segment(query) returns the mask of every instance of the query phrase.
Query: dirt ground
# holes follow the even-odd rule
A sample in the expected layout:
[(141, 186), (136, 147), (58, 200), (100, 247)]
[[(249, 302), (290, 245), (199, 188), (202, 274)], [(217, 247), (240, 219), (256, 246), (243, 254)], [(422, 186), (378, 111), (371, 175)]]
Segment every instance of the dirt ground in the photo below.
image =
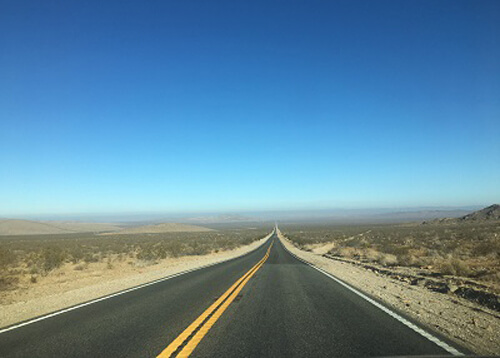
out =
[(353, 263), (330, 259), (322, 256), (330, 248), (318, 246), (311, 252), (301, 250), (293, 245), (282, 233), (278, 233), (286, 248), (299, 257), (330, 273), (338, 278), (368, 294), (383, 301), (389, 306), (407, 314), (424, 325), (447, 336), (452, 340), (478, 354), (489, 355), (500, 355), (500, 314), (495, 311), (458, 297), (431, 291), (423, 287), (417, 286), (388, 277), (366, 269)]
[(34, 285), (27, 282), (15, 290), (4, 292), (0, 298), (0, 327), (4, 327), (42, 315), (123, 290), (132, 287), (159, 279), (182, 271), (230, 259), (246, 253), (258, 247), (269, 237), (269, 235), (251, 244), (236, 249), (198, 256), (185, 256), (177, 258), (168, 258), (153, 264), (148, 262), (134, 261), (126, 259), (120, 261), (118, 258), (105, 262), (90, 263), (86, 266), (68, 263), (53, 271), (50, 275), (38, 278), (38, 282)]

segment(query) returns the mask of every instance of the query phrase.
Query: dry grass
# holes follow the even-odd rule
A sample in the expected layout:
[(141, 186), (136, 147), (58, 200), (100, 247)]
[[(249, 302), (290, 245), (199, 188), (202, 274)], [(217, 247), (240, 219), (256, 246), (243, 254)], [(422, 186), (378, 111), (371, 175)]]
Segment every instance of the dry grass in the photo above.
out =
[(500, 222), (478, 222), (480, 223), (443, 225), (439, 224), (375, 225), (345, 226), (307, 225), (296, 226), (292, 225), (282, 227), (282, 231), (299, 247), (306, 250), (311, 250), (321, 244), (334, 243), (333, 248), (328, 253), (332, 255), (367, 262), (374, 262), (387, 266), (402, 266), (420, 268), (441, 274), (472, 278), (491, 287), (498, 292), (500, 288)]

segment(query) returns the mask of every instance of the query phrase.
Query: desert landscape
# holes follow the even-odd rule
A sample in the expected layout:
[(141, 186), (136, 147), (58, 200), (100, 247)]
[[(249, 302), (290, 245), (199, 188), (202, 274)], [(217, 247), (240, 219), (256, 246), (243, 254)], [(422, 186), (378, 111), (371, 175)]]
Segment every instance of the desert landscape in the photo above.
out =
[[(285, 223), (278, 234), (287, 248), (298, 256), (330, 272), (343, 280), (400, 310), (476, 352), (490, 354), (499, 352), (494, 336), (499, 328), (500, 310), (500, 206), (494, 205), (458, 218), (441, 218), (429, 221), (392, 224), (358, 224), (344, 225), (304, 223)], [(176, 223), (162, 223), (137, 226), (110, 224), (38, 222), (19, 220), (0, 221), (0, 310), (3, 314), (0, 325), (4, 326), (155, 280), (180, 271), (222, 261), (253, 250), (268, 238), (270, 229), (265, 226), (236, 225), (209, 227)]]
[[(336, 259), (344, 259), (391, 269), (404, 268), (411, 271), (421, 278), (445, 278), (455, 285), (465, 284), (500, 294), (500, 208), (497, 204), (492, 206), (460, 218), (452, 219), (440, 219), (428, 222), (390, 225), (369, 225), (347, 226), (307, 225), (286, 227), (287, 237), (299, 248)], [(492, 307), (500, 310), (500, 306), (491, 303)], [(442, 290), (448, 290), (443, 286)]]

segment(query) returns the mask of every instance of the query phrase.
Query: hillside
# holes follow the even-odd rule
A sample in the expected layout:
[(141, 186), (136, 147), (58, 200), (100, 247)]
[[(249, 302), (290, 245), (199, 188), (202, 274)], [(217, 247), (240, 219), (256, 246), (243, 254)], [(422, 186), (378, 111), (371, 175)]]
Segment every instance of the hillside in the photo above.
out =
[(482, 221), (489, 221), (500, 220), (500, 205), (495, 204), (485, 208), (466, 215), (458, 219), (459, 221), (464, 222), (475, 221), (473, 222)]
[(33, 235), (54, 234), (58, 234), (67, 233), (67, 231), (65, 230), (46, 223), (24, 220), (2, 220), (0, 223), (0, 235)]
[(45, 222), (14, 219), (0, 220), (0, 235), (4, 236), (9, 235), (38, 235), (61, 234), (91, 232), (96, 232), (115, 231), (120, 230), (120, 227), (111, 224), (93, 223), (67, 222)]
[(193, 225), (176, 223), (162, 223), (160, 224), (152, 225), (148, 225), (124, 229), (118, 232), (110, 233), (113, 234), (151, 234), (155, 233), (176, 232), (208, 232), (213, 230), (205, 227)]
[(500, 205), (496, 204), (492, 205), (482, 209), (457, 218), (446, 218), (438, 219), (428, 222), (423, 222), (423, 224), (449, 224), (472, 223), (489, 222), (496, 221), (500, 221)]

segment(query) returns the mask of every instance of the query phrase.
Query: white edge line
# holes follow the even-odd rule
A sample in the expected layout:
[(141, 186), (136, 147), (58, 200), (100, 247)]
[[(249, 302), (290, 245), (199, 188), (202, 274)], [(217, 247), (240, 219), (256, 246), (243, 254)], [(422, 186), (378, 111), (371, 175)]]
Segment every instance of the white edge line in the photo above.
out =
[(462, 356), (465, 355), (453, 347), (434, 336), (430, 333), (417, 326), (406, 319), (373, 299), (329, 273), (324, 270), (305, 260), (299, 257), (293, 253), (283, 244), (282, 245), (286, 251), (291, 254), (295, 258), (322, 273), (356, 294), (391, 316), (392, 317), (405, 325), (417, 333), (421, 335), (437, 345), (451, 354), (455, 356)]
[(98, 298), (64, 309), (51, 313), (10, 326), (0, 329), (0, 334), (35, 323), (55, 316), (81, 308), (89, 305), (115, 297), (136, 290), (183, 275), (191, 272), (196, 271), (242, 257), (243, 256), (251, 253), (257, 250), (267, 243), (274, 233), (274, 231), (268, 235), (265, 241), (260, 245), (254, 249), (248, 252), (238, 256), (213, 263), (186, 270), (158, 279), (114, 293)]

